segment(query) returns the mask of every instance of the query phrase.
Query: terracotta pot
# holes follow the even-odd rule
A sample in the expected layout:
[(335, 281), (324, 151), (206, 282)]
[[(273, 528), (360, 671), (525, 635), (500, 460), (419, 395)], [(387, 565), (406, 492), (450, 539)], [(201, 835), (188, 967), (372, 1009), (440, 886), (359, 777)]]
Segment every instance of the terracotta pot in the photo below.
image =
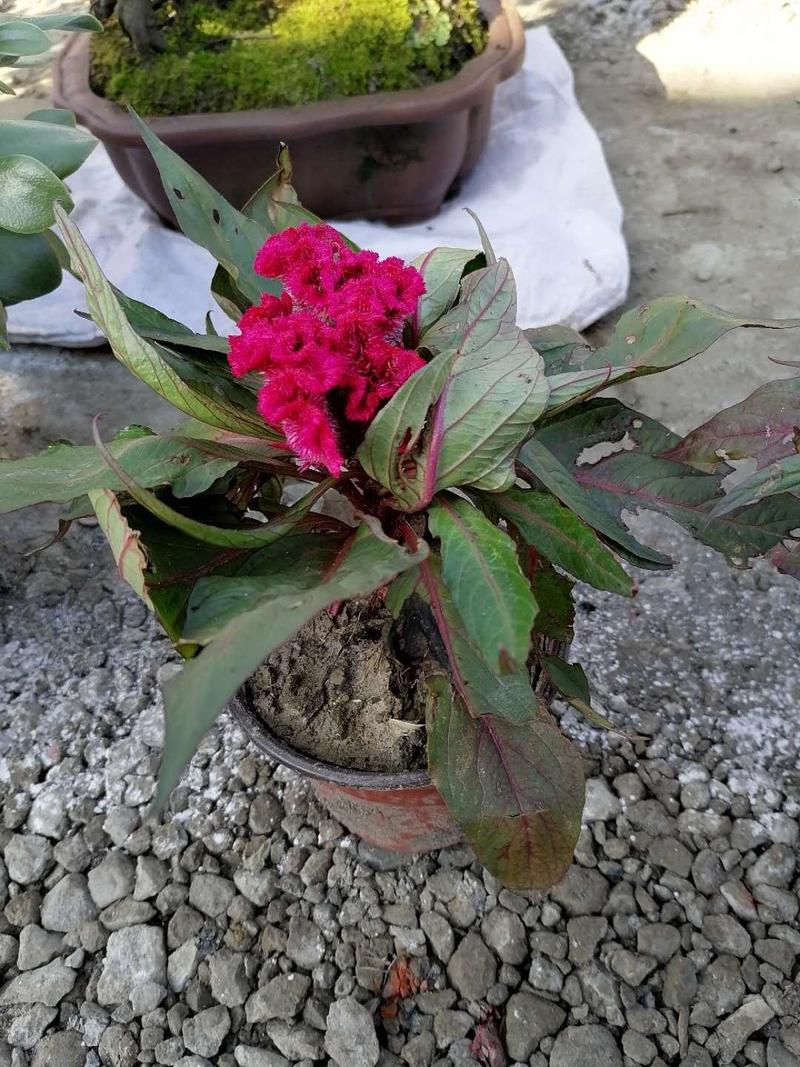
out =
[[(421, 853), (448, 847), (463, 840), (462, 830), (454, 821), (425, 769), (397, 773), (360, 771), (327, 763), (302, 753), (277, 737), (254, 709), (244, 686), (230, 705), (231, 714), (256, 746), (271, 759), (306, 777), (315, 793), (332, 815), (352, 832), (386, 850), (405, 853)], [(541, 674), (535, 681), (536, 694), (546, 703), (553, 695), (549, 682)], [(564, 655), (565, 645), (547, 643), (547, 650)]]
[[(288, 143), (292, 155), (295, 185), (303, 205), (324, 218), (362, 217), (402, 221), (423, 219), (437, 212), (448, 193), (477, 162), (487, 139), (495, 86), (518, 70), (524, 58), (524, 32), (518, 14), (497, 0), (481, 0), (489, 21), (489, 40), (484, 52), (467, 63), (453, 78), (424, 88), (342, 98), (303, 105), (226, 113), (196, 114), (152, 118), (149, 123), (154, 132), (239, 208), (274, 169), (280, 141)], [(115, 167), (128, 186), (171, 223), (175, 221), (156, 168), (131, 117), (119, 106), (95, 94), (89, 86), (89, 34), (76, 34), (67, 44), (54, 66), (53, 99), (57, 106), (70, 109), (104, 144)]]

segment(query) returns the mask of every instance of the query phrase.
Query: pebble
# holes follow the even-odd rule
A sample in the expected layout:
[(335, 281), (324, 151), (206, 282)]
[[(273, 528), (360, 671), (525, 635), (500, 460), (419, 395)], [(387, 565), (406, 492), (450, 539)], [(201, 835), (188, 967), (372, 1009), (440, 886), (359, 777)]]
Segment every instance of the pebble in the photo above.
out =
[(332, 1003), (327, 1018), (325, 1037), (325, 1049), (328, 1054), (339, 1067), (374, 1067), (378, 1062), (380, 1051), (372, 1015), (365, 1007), (352, 997), (345, 997)]
[(182, 1032), (183, 1041), (186, 1048), (200, 1056), (211, 1057), (218, 1053), (223, 1041), (229, 1032), (231, 1027), (230, 1015), (226, 1007), (219, 1005), (204, 1010), (186, 1020), (183, 1025)]
[(520, 992), (509, 999), (506, 1010), (506, 1041), (508, 1053), (514, 1060), (526, 1062), (537, 1049), (543, 1038), (556, 1034), (561, 1028), (566, 1019), (566, 1013), (562, 1008), (548, 1000), (527, 992)]
[(622, 1067), (623, 1061), (618, 1045), (612, 1033), (606, 1028), (595, 1025), (569, 1026), (561, 1032), (556, 1039), (550, 1056), (549, 1067), (575, 1067), (586, 1064), (592, 1067)]
[(248, 1023), (262, 1023), (274, 1018), (290, 1020), (299, 1014), (311, 988), (311, 979), (297, 972), (277, 976), (254, 992), (248, 999), (246, 1007), (246, 1015)]
[(34, 969), (48, 963), (61, 954), (64, 944), (63, 936), (51, 933), (34, 924), (30, 924), (20, 931), (18, 956), (16, 962), (18, 969), (22, 971)]
[(599, 871), (572, 865), (565, 877), (550, 893), (551, 899), (563, 907), (570, 916), (598, 914), (602, 911), (608, 897), (609, 883)]
[(56, 960), (33, 970), (24, 971), (10, 981), (0, 995), (0, 1004), (12, 1005), (40, 1003), (53, 1008), (72, 990), (77, 978), (76, 972), (60, 960)]
[(4, 850), (4, 859), (10, 878), (22, 886), (40, 881), (53, 864), (53, 846), (46, 837), (36, 834), (25, 835), (15, 834), (9, 838)]
[(64, 933), (76, 931), (84, 921), (94, 919), (97, 914), (97, 908), (91, 897), (86, 878), (80, 873), (67, 874), (56, 883), (45, 896), (41, 905), (41, 924), (46, 930)]
[(98, 1002), (102, 1005), (117, 1005), (127, 1003), (138, 984), (150, 982), (162, 987), (166, 985), (166, 959), (163, 932), (159, 927), (139, 925), (112, 932), (106, 946), (104, 967), (97, 985)]
[(501, 907), (495, 907), (482, 922), (481, 932), (485, 943), (494, 951), (501, 961), (512, 965), (522, 963), (526, 958), (528, 951), (528, 938), (524, 924), (518, 915)]
[(721, 1023), (716, 1032), (719, 1042), (720, 1063), (725, 1064), (732, 1062), (736, 1055), (744, 1046), (750, 1036), (765, 1026), (774, 1017), (774, 1011), (761, 996), (753, 996)]
[(96, 907), (100, 910), (130, 895), (134, 888), (134, 868), (130, 859), (121, 852), (113, 851), (107, 854), (99, 865), (91, 870), (88, 875), (88, 888)]
[(470, 931), (460, 942), (449, 962), (447, 969), (448, 978), (460, 995), (468, 1000), (482, 1000), (496, 980), (497, 968), (495, 958), (478, 935)]

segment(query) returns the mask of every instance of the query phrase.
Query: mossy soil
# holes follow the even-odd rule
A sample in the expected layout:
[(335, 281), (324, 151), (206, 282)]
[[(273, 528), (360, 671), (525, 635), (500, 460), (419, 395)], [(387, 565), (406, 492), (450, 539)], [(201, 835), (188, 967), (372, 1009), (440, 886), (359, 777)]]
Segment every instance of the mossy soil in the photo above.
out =
[(298, 105), (326, 99), (423, 86), (449, 77), (486, 46), (487, 28), (477, 0), (168, 0), (156, 9), (156, 18), (165, 38), (165, 50), (143, 59), (135, 51), (114, 17), (91, 42), (91, 86), (96, 93), (148, 116), (233, 111), (276, 106)]

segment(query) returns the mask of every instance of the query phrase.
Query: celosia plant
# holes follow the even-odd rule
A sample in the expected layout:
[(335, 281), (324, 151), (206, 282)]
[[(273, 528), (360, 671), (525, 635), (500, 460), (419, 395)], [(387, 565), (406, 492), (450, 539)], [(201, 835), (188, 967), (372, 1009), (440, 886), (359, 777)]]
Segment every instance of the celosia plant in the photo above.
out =
[[(166, 740), (157, 801), (163, 806), (203, 734), (261, 662), (314, 618), (349, 599), (380, 598), (399, 621), (425, 627), (430, 652), (420, 668), (428, 685), (427, 746), (430, 775), (481, 860), (508, 886), (547, 886), (566, 871), (579, 830), (584, 793), (580, 755), (536, 696), (531, 676), (546, 677), (568, 702), (596, 722), (582, 668), (563, 657), (573, 626), (572, 589), (575, 579), (629, 597), (636, 589), (629, 567), (667, 569), (672, 561), (633, 537), (622, 513), (644, 507), (664, 513), (740, 565), (759, 555), (800, 577), (797, 428), (800, 423), (800, 378), (773, 382), (682, 439), (657, 422), (599, 394), (607, 385), (677, 366), (735, 327), (800, 325), (734, 315), (687, 298), (663, 298), (623, 314), (608, 343), (595, 350), (565, 326), (523, 330), (516, 326), (514, 276), (482, 235), (482, 251), (436, 248), (411, 267), (358, 250), (300, 208), (289, 184), (287, 162), (239, 213), (142, 126), (180, 225), (220, 263), (211, 290), (239, 328), (231, 339), (194, 332), (111, 288), (67, 214), (58, 214), (74, 271), (83, 279), (92, 316), (123, 363), (188, 418), (160, 436), (137, 426), (96, 447), (57, 446), (41, 456), (0, 464), (0, 505), (5, 510), (45, 501), (69, 503), (62, 524), (93, 511), (110, 542), (121, 573), (151, 608), (186, 660), (183, 670), (165, 686)], [(723, 485), (732, 460), (755, 459), (758, 473), (728, 493)], [(348, 500), (350, 519), (315, 507), (330, 496)], [(283, 490), (306, 482), (306, 494), (289, 507)]]

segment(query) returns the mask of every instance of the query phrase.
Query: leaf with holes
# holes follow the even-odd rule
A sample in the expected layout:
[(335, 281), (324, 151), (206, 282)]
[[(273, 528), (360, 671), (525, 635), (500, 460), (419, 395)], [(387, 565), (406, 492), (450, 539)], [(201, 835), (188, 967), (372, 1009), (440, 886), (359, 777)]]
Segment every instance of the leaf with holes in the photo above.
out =
[(408, 380), (371, 422), (358, 456), (366, 471), (392, 493), (406, 510), (424, 509), (441, 489), (458, 485), (497, 491), (513, 484), (516, 452), (545, 406), (548, 390), (542, 362), (514, 323), (516, 304), (514, 280), (507, 262), (502, 259), (490, 267), (467, 274), (462, 284), (462, 301), (427, 331), (420, 344), (436, 354), (430, 364)]
[(513, 488), (501, 494), (493, 494), (486, 498), (488, 505), (518, 530), (523, 539), (545, 558), (575, 577), (598, 588), (627, 596), (633, 595), (634, 587), (633, 581), (610, 550), (604, 546), (592, 529), (573, 512), (549, 493)]
[(716, 505), (711, 513), (712, 518), (717, 519), (738, 509), (782, 493), (798, 493), (800, 489), (800, 456), (796, 453), (764, 468), (731, 489)]
[(228, 273), (241, 293), (253, 304), (257, 304), (263, 291), (278, 291), (276, 285), (254, 274), (253, 265), (256, 254), (270, 232), (266, 227), (233, 208), (213, 187), (155, 135), (139, 116), (131, 112), (158, 169), (172, 209), (184, 234), (197, 244), (207, 249)]
[(537, 609), (529, 584), (519, 565), (515, 546), (511, 539), (478, 509), (464, 499), (440, 495), (429, 510), (429, 527), (433, 536), (439, 539), (442, 559), (442, 575), (470, 638), (481, 650), (491, 669), (497, 673), (505, 673), (523, 668), (531, 648), (531, 633)]
[(345, 551), (340, 552), (334, 565), (328, 568), (320, 582), (292, 593), (255, 600), (250, 609), (237, 615), (195, 659), (164, 687), (166, 726), (165, 752), (160, 773), (156, 807), (162, 808), (198, 743), (239, 687), (269, 654), (279, 647), (313, 617), (336, 601), (366, 595), (424, 558), (427, 551), (422, 541), (413, 553), (364, 526)]
[(664, 453), (663, 457), (711, 472), (716, 471), (729, 460), (756, 458), (758, 469), (796, 453), (800, 447), (800, 376), (790, 379), (770, 382), (760, 387), (744, 400), (718, 413)]
[(500, 678), (491, 673), (465, 635), (464, 627), (432, 558), (421, 565), (425, 591), (449, 657), (450, 678), (438, 674), (429, 680), (431, 695), (427, 715), (429, 769), (432, 779), (479, 858), (501, 883), (511, 888), (548, 888), (568, 870), (580, 828), (584, 796), (582, 761), (577, 749), (560, 732), (552, 717), (540, 708), (525, 672)]

